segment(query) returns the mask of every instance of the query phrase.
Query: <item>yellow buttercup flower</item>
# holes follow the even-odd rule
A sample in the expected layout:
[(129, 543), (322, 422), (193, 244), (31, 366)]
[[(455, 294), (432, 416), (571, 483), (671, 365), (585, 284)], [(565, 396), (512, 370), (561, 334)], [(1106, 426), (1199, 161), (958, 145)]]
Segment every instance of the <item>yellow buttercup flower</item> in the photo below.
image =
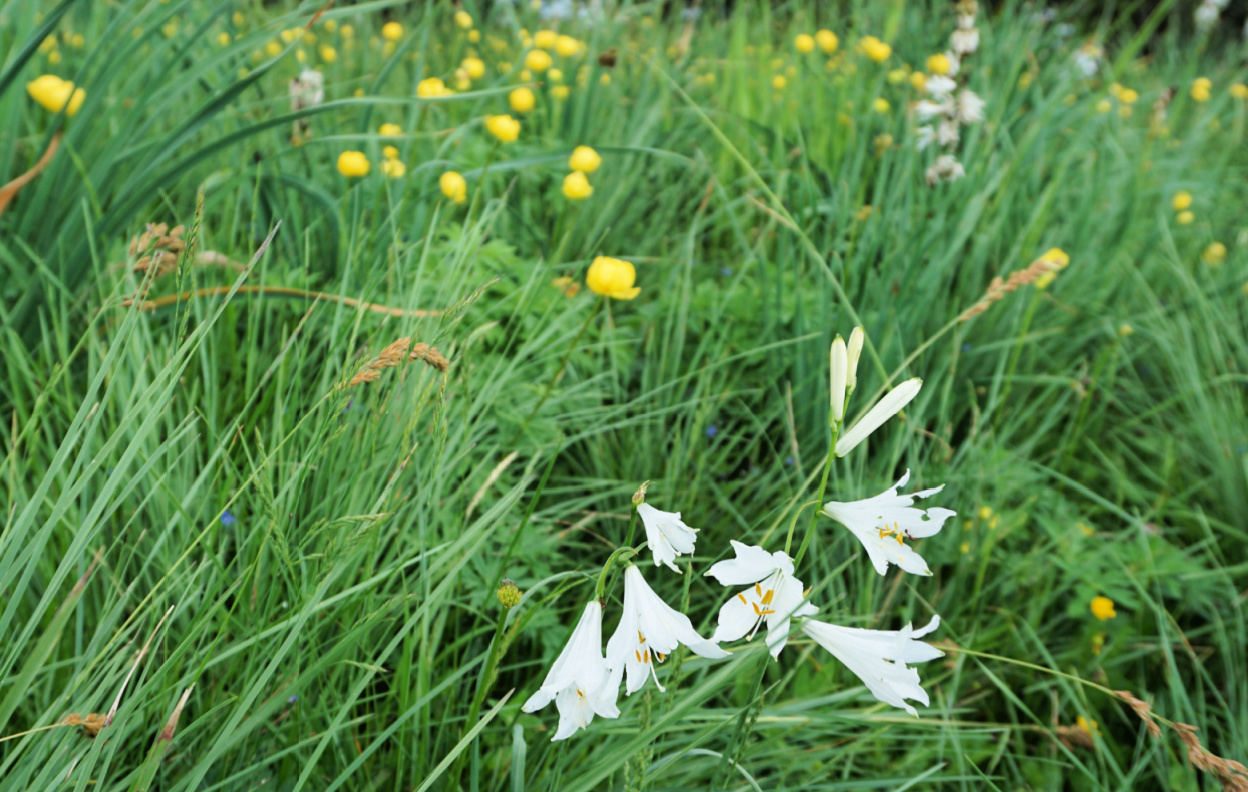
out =
[(435, 77), (429, 77), (418, 82), (416, 89), (416, 95), (420, 98), (431, 98), (445, 96), (452, 93), (451, 89), (447, 88), (443, 81), (439, 78)]
[(406, 172), (406, 166), (402, 161), (396, 158), (387, 158), (382, 161), (381, 168), (383, 174), (392, 179), (397, 179), (403, 177)]
[(775, 75), (772, 80), (772, 87), (776, 90), (782, 90), (786, 86), (787, 82), (786, 78), (782, 75)]
[(558, 39), (558, 34), (552, 30), (539, 30), (533, 37), (533, 42), (535, 46), (541, 49), (552, 49), (556, 47)]
[(264, 50), (266, 54), (272, 57), (276, 57), (282, 53), (282, 46), (277, 40), (271, 40), (266, 43)]
[(571, 200), (585, 200), (593, 194), (593, 189), (584, 172), (578, 171), (573, 171), (566, 176), (563, 182), (562, 191), (565, 196)]
[(522, 87), (515, 88), (509, 95), (509, 104), (512, 110), (518, 113), (525, 113), (531, 111), (535, 105), (535, 97), (532, 91), (527, 87)]
[(551, 88), (551, 93), (552, 97), (558, 100), (565, 100), (570, 94), (570, 88), (566, 85), (557, 85)]
[(1191, 97), (1196, 101), (1202, 103), (1208, 101), (1211, 97), (1212, 82), (1207, 78), (1202, 77), (1194, 80), (1190, 92)]
[(362, 177), (369, 173), (371, 165), (365, 154), (359, 151), (344, 151), (339, 156), (337, 162), (337, 168), (342, 175), (348, 177)]
[(337, 52), (335, 48), (327, 44), (321, 46), (319, 49), (319, 53), (322, 61), (326, 63), (332, 63), (336, 61), (337, 57)]
[(1096, 105), (1097, 112), (1103, 114), (1110, 112), (1112, 108), (1112, 103), (1107, 99), (1101, 99)]
[(1098, 596), (1093, 598), (1090, 604), (1090, 608), (1093, 615), (1099, 620), (1104, 621), (1116, 617), (1115, 604), (1112, 599), (1102, 596)]
[(898, 85), (907, 80), (908, 76), (906, 69), (898, 68), (889, 71), (886, 76), (887, 82), (894, 85)]
[(888, 101), (882, 97), (874, 99), (872, 106), (873, 110), (878, 113), (885, 113), (890, 109), (890, 105)]
[(345, 39), (351, 39), (354, 35), (354, 29), (352, 25), (348, 24), (343, 24), (340, 29), (340, 35)]
[(1237, 83), (1230, 86), (1229, 92), (1233, 98), (1243, 100), (1248, 99), (1248, 85), (1241, 83)]
[(290, 44), (301, 35), (301, 31), (298, 29), (285, 29), (279, 34), (283, 43)]
[(223, 32), (217, 35), (217, 43), (223, 47), (228, 46), (231, 42), (231, 35), (227, 32)]
[(480, 59), (475, 57), (468, 57), (461, 62), (461, 66), (472, 80), (476, 80), (484, 77), (486, 69), (484, 62)]
[(539, 73), (543, 72), (550, 68), (553, 62), (549, 53), (541, 49), (534, 49), (529, 51), (525, 58), (524, 63), (527, 68)]
[(460, 173), (453, 171), (447, 171), (442, 174), (439, 179), (439, 187), (443, 195), (455, 203), (461, 204), (466, 202), (467, 198), (466, 186), (466, 181)]
[(403, 33), (403, 27), (398, 21), (391, 21), (384, 24), (381, 31), (382, 36), (389, 41), (395, 41), (402, 37)]
[(562, 82), (564, 75), (561, 69), (555, 68), (551, 68), (547, 73), (548, 78), (551, 82), (556, 83)]
[(474, 23), (471, 15), (465, 11), (460, 10), (455, 13), (454, 18), (455, 24), (462, 29), (471, 29)]
[(475, 29), (471, 29), (467, 34), (467, 38), (470, 43), (477, 43), (480, 41), (481, 35), (479, 31)]
[[(232, 20), (235, 27), (240, 27), (244, 24), (245, 20), (244, 15), (239, 11), (235, 11), (232, 17)], [(328, 22), (327, 25), (328, 28)]]
[(569, 166), (571, 170), (586, 173), (592, 173), (596, 171), (601, 163), (601, 156), (591, 147), (582, 145), (575, 148), (569, 159)]
[(945, 53), (937, 53), (928, 57), (926, 61), (927, 72), (938, 75), (947, 75), (952, 67), (951, 59)]
[(390, 123), (382, 123), (379, 128), (379, 134), (386, 137), (392, 137), (402, 134), (402, 129), (398, 124)]
[(1139, 98), (1138, 92), (1129, 88), (1122, 88), (1118, 94), (1118, 98), (1122, 103), (1130, 105), (1135, 103)]
[(892, 51), (890, 45), (873, 36), (867, 36), (862, 39), (860, 44), (862, 51), (872, 60), (878, 63), (885, 61), (890, 57)]
[(815, 49), (816, 43), (815, 39), (810, 35), (804, 33), (796, 36), (794, 43), (795, 48), (801, 53), (805, 54), (811, 52)]
[(1187, 190), (1180, 190), (1173, 195), (1172, 202), (1172, 206), (1175, 211), (1182, 211), (1190, 208), (1193, 202), (1193, 197)]
[(1195, 218), (1193, 211), (1182, 211), (1176, 215), (1177, 222), (1181, 225), (1187, 225), (1193, 223)]
[(1202, 254), (1202, 257), (1207, 264), (1211, 266), (1218, 266), (1223, 262), (1227, 254), (1226, 246), (1220, 242), (1215, 241), (1208, 245)]
[(635, 286), (635, 269), (630, 262), (610, 257), (600, 256), (594, 259), (586, 275), (586, 284), (590, 290), (600, 295), (621, 300), (632, 300), (640, 292), (640, 288)]
[[(323, 24), (323, 28), (327, 33), (334, 34), (338, 29), (338, 23), (332, 19), (328, 19)], [(241, 13), (237, 12), (235, 13), (236, 20), (236, 26), (241, 25)]]
[(75, 88), (74, 83), (62, 79), (54, 75), (42, 75), (27, 84), (28, 94), (38, 103), (46, 109), (52, 112), (60, 112), (63, 108), (68, 117), (73, 117), (78, 111), (85, 99), (85, 91), (81, 88)]
[(500, 141), (506, 143), (513, 142), (518, 139), (521, 127), (520, 122), (509, 115), (486, 116), (485, 121), (485, 128)]
[(926, 75), (922, 72), (914, 72), (909, 77), (910, 83), (914, 89), (921, 92), (925, 90), (927, 80)]
[(836, 51), (839, 45), (839, 39), (831, 30), (821, 29), (815, 35), (815, 40), (822, 51), (826, 54), (831, 54)]
[(581, 45), (579, 41), (571, 36), (565, 35), (558, 35), (554, 46), (556, 53), (562, 57), (571, 57), (577, 54), (581, 50)]
[(383, 147), (383, 156), (388, 159), (398, 158), (399, 152), (396, 146), (387, 146)]

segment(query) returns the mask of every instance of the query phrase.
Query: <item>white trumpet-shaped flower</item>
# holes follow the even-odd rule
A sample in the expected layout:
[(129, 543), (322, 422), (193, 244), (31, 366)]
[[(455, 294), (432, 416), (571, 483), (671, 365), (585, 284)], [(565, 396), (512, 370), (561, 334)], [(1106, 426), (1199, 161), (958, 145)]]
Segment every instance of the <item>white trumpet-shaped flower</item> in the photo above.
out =
[(637, 513), (641, 517), (646, 533), (648, 545), (653, 554), (655, 565), (665, 564), (679, 575), (680, 571), (674, 563), (676, 556), (693, 553), (697, 530), (689, 527), (682, 520), (679, 512), (664, 512), (645, 503), (637, 506)]
[(704, 574), (715, 578), (724, 586), (750, 586), (729, 599), (720, 609), (717, 629), (711, 640), (716, 643), (750, 637), (766, 622), (768, 632), (766, 643), (773, 658), (777, 657), (787, 642), (790, 618), (810, 616), (817, 612), (817, 608), (803, 599), (803, 583), (794, 577), (793, 560), (783, 551), (769, 552), (758, 546), (748, 546), (735, 540), (730, 542), (736, 553), (735, 559), (717, 562)]
[(847, 344), (838, 334), (830, 348), (830, 383), (831, 411), (833, 419), (838, 422), (843, 421), (846, 395), (846, 390), (848, 374), (848, 357)]
[(910, 494), (899, 494), (897, 490), (908, 482), (910, 474), (909, 469), (895, 485), (879, 495), (862, 500), (847, 503), (829, 502), (824, 505), (823, 513), (846, 526), (863, 544), (877, 572), (882, 575), (886, 573), (889, 563), (895, 564), (908, 573), (923, 575), (932, 574), (922, 557), (903, 540), (933, 536), (941, 530), (945, 521), (957, 513), (946, 508), (934, 507), (925, 510), (913, 507), (916, 498), (926, 498), (941, 491), (944, 485)]
[(579, 729), (588, 727), (595, 714), (608, 718), (617, 718), (620, 714), (616, 704), (620, 679), (620, 674), (609, 669), (603, 656), (601, 643), (602, 605), (596, 600), (591, 600), (586, 606), (581, 618), (564, 648), (552, 666), (540, 688), (523, 704), (522, 711), (530, 713), (538, 711), (554, 700), (560, 716), (558, 728), (552, 740), (565, 740)]
[(728, 653), (698, 634), (687, 616), (670, 607), (653, 592), (636, 566), (630, 565), (624, 573), (624, 607), (619, 625), (607, 644), (606, 661), (613, 674), (618, 674), (622, 668), (626, 673), (626, 690), (629, 695), (641, 689), (652, 675), (660, 691), (665, 690), (658, 681), (654, 667), (655, 663), (662, 662), (680, 644), (684, 644), (696, 654), (709, 659), (727, 658)]
[(809, 619), (802, 621), (803, 631), (832, 654), (858, 676), (877, 699), (894, 707), (902, 708), (917, 717), (917, 711), (905, 699), (915, 700), (929, 706), (929, 697), (921, 687), (919, 673), (905, 664), (927, 661), (944, 655), (940, 650), (916, 639), (930, 633), (940, 625), (939, 616), (934, 616), (927, 626), (915, 631), (910, 624), (897, 632), (837, 626)]
[(902, 383), (890, 391), (847, 431), (837, 440), (835, 452), (838, 457), (843, 457), (886, 421), (906, 406), (918, 393), (922, 385), (922, 380), (917, 377)]
[(861, 326), (856, 326), (851, 333), (847, 348), (847, 379), (846, 384), (847, 392), (852, 394), (856, 386), (856, 371), (858, 363), (865, 341), (865, 332)]

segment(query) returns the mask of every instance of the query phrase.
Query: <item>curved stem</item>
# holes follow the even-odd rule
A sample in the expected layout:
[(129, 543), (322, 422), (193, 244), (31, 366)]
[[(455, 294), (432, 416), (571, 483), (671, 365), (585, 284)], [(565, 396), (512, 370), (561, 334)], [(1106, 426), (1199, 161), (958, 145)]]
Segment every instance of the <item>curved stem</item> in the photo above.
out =
[(625, 557), (630, 558), (644, 550), (645, 544), (634, 547), (624, 546), (616, 549), (609, 557), (605, 563), (599, 576), (596, 591), (596, 598), (601, 600), (605, 594), (607, 577), (618, 558)]
[[(840, 424), (832, 421), (831, 433), (828, 452), (818, 493), (817, 504), (822, 507), (827, 488), (830, 470), (836, 458), (835, 449), (840, 430)], [(802, 543), (794, 560), (795, 568), (802, 559), (812, 539), (820, 511), (817, 509), (811, 516)]]

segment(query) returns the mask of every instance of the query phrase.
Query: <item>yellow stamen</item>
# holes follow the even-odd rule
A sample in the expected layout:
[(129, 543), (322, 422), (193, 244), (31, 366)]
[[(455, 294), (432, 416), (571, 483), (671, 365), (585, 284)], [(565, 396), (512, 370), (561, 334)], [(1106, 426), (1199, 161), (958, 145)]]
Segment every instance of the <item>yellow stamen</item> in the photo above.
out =
[(761, 597), (762, 593), (761, 586), (757, 583), (756, 582), (755, 587), (757, 595)]
[(761, 601), (763, 605), (767, 605), (771, 603), (774, 595), (774, 590), (769, 589), (762, 597)]
[(639, 643), (644, 643), (646, 639), (644, 637), (640, 631), (638, 631)]
[(639, 650), (635, 650), (636, 658), (639, 663), (643, 662), (642, 659), (641, 654)]
[(748, 604), (747, 600), (744, 598), (743, 594), (739, 593), (738, 592), (738, 597), (743, 604)]

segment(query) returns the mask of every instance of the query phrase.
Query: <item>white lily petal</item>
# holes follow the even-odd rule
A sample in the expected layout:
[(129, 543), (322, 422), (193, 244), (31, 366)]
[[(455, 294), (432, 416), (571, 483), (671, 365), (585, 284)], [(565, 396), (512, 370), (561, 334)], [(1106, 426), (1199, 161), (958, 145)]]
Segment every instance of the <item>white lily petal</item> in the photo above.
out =
[(914, 630), (909, 623), (901, 631), (885, 631), (843, 627), (807, 619), (802, 624), (803, 631), (836, 657), (858, 676), (877, 699), (917, 716), (917, 711), (906, 700), (913, 700), (929, 705), (929, 697), (921, 686), (917, 670), (907, 667), (906, 663), (921, 662), (943, 656), (941, 651), (916, 639), (939, 627), (939, 617), (934, 617), (925, 628)]
[[(614, 703), (616, 694), (606, 687), (611, 676), (601, 650), (601, 630), (602, 606), (595, 600), (591, 600), (586, 606), (578, 623), (564, 648), (548, 673), (541, 687), (521, 706), (524, 712), (537, 712), (553, 700), (560, 714), (559, 726), (553, 739), (565, 739), (577, 730), (588, 726), (596, 712), (605, 717), (619, 717)], [(614, 686), (618, 689), (618, 677)]]
[(641, 518), (646, 532), (648, 545), (652, 552), (655, 565), (665, 564), (679, 575), (680, 571), (674, 563), (676, 556), (693, 553), (697, 530), (691, 528), (682, 521), (679, 512), (663, 512), (643, 502), (637, 508), (637, 513)]
[[(766, 643), (773, 657), (777, 657), (787, 642), (790, 617), (813, 615), (818, 609), (804, 600), (801, 581), (793, 578), (793, 561), (783, 552), (768, 554), (760, 547), (750, 547), (734, 541), (733, 545), (739, 561), (743, 558), (754, 558), (757, 566), (742, 565), (755, 573), (764, 569), (763, 557), (769, 557), (773, 561), (770, 573), (754, 582), (752, 586), (733, 595), (720, 609), (717, 628), (712, 640), (717, 643), (751, 638), (764, 623), (767, 627)], [(755, 576), (742, 573), (741, 578)]]
[(886, 421), (906, 406), (918, 393), (922, 385), (922, 380), (917, 377), (902, 383), (890, 391), (847, 431), (837, 440), (835, 453), (839, 457), (843, 457)]
[(758, 546), (749, 546), (731, 539), (730, 543), (737, 556), (733, 559), (720, 561), (711, 566), (704, 574), (715, 578), (721, 585), (730, 586), (748, 585), (761, 581), (778, 569), (783, 569), (786, 574), (793, 574), (792, 562), (782, 552), (770, 553)]
[(832, 501), (824, 504), (823, 513), (846, 526), (861, 541), (878, 574), (886, 574), (890, 562), (913, 574), (930, 575), (930, 571), (922, 558), (905, 540), (929, 537), (938, 533), (949, 518), (957, 515), (954, 511), (939, 507), (923, 510), (913, 506), (916, 497), (926, 497), (939, 491), (941, 487), (934, 488), (911, 494), (899, 494), (897, 490), (909, 481), (909, 469), (898, 482), (881, 494), (867, 499), (846, 503)]
[(830, 379), (831, 411), (833, 419), (838, 422), (843, 421), (848, 373), (848, 355), (846, 343), (838, 334), (830, 348)]

